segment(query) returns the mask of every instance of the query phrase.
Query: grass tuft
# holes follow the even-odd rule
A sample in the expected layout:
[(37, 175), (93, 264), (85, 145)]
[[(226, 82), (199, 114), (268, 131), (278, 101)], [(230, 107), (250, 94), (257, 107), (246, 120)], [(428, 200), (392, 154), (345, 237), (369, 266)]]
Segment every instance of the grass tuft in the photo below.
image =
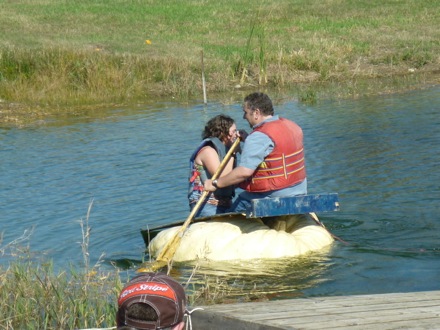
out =
[(7, 244), (0, 250), (3, 256), (8, 254), (13, 258), (6, 269), (0, 266), (0, 329), (74, 329), (96, 327), (111, 327), (115, 325), (116, 303), (117, 296), (123, 286), (117, 271), (105, 272), (99, 269), (99, 264), (90, 267), (88, 246), (90, 238), (89, 218), (93, 202), (89, 206), (86, 219), (80, 221), (82, 233), (82, 240), (81, 247), (84, 259), (84, 266), (78, 269), (72, 265), (68, 271), (63, 270), (57, 273), (54, 270), (52, 261), (45, 261), (39, 260), (30, 255), (28, 247), (24, 249), (20, 246), (30, 237), (33, 231), (27, 231), (19, 238)]
[(37, 264), (29, 260), (13, 262), (7, 269), (0, 269), (0, 325), (0, 329), (69, 329), (95, 327), (107, 327), (114, 326), (115, 322), (116, 305), (115, 305), (117, 294), (122, 287), (121, 281), (116, 273), (107, 273), (99, 272), (92, 276), (88, 274), (79, 273), (72, 267), (69, 272), (62, 272), (55, 274), (52, 263)]

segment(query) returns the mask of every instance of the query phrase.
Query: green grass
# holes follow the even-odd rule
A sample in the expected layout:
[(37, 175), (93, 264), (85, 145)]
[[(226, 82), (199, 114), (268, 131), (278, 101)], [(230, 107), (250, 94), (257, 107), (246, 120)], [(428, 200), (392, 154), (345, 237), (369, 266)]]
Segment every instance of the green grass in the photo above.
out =
[(89, 205), (86, 218), (79, 221), (82, 235), (81, 249), (84, 263), (80, 267), (72, 265), (68, 270), (54, 271), (52, 261), (48, 261), (37, 255), (30, 253), (30, 248), (22, 245), (32, 234), (33, 230), (28, 230), (20, 237), (6, 244), (2, 244), (2, 236), (0, 233), (0, 258), (4, 258), (0, 266), (0, 329), (78, 329), (115, 326), (116, 305), (117, 297), (123, 286), (117, 270), (110, 272), (105, 272), (100, 269), (101, 257), (96, 265), (91, 267), (89, 257), (89, 245), (91, 228), (88, 224), (93, 201)]
[[(324, 1), (292, 0), (253, 1), (249, 0), (199, 0), (185, 1), (177, 0), (151, 1), (99, 0), (94, 1), (22, 0), (18, 1), (0, 1), (0, 89), (0, 120), (6, 121), (14, 116), (10, 104), (19, 104), (45, 115), (54, 111), (65, 112), (72, 106), (137, 102), (165, 96), (180, 99), (200, 98), (202, 93), (200, 55), (203, 49), (208, 93), (228, 93), (239, 85), (243, 89), (312, 89), (311, 85), (333, 84), (349, 86), (365, 85), (360, 80), (420, 75), (416, 82), (427, 80), (439, 83), (433, 74), (438, 73), (440, 62), (440, 3), (435, 0), (328, 0)], [(356, 88), (345, 88), (355, 95), (363, 94), (363, 90)], [(379, 90), (382, 84), (374, 83)]]
[[(90, 267), (88, 260), (82, 265), (72, 265), (67, 269), (55, 271), (52, 262), (30, 252), (28, 247), (19, 246), (15, 243), (2, 246), (0, 236), (0, 258), (7, 256), (9, 261), (7, 266), (0, 266), (0, 330), (25, 329), (45, 329), (49, 330), (70, 329), (111, 328), (116, 326), (117, 298), (122, 288), (134, 274), (129, 276), (122, 282), (120, 275), (121, 269), (115, 268), (110, 271), (105, 271), (98, 265)], [(198, 274), (198, 268), (196, 264), (185, 286), (190, 309), (197, 306), (240, 301), (247, 301), (267, 298), (264, 293), (256, 293), (235, 287), (218, 278)], [(88, 259), (87, 243), (83, 248), (84, 258)]]
[(27, 261), (15, 261), (6, 269), (0, 268), (0, 329), (74, 329), (103, 327), (113, 327), (116, 323), (115, 318), (117, 306), (116, 302), (118, 294), (122, 287), (121, 282), (117, 273), (110, 273), (96, 272), (89, 274), (78, 273), (73, 267), (69, 271), (55, 272), (50, 263), (42, 265)]
[[(118, 268), (111, 271), (104, 271), (98, 268), (88, 271), (83, 267), (71, 267), (67, 270), (55, 271), (51, 262), (41, 262), (22, 254), (11, 261), (6, 269), (0, 266), (0, 330), (25, 329), (45, 329), (49, 330), (70, 329), (111, 328), (116, 326), (117, 299), (123, 286), (128, 282), (128, 278), (122, 282)], [(197, 278), (189, 278), (185, 285), (189, 309), (199, 306), (241, 301), (268, 300), (267, 295), (263, 292), (259, 293), (252, 290), (240, 288), (214, 276), (197, 275)]]

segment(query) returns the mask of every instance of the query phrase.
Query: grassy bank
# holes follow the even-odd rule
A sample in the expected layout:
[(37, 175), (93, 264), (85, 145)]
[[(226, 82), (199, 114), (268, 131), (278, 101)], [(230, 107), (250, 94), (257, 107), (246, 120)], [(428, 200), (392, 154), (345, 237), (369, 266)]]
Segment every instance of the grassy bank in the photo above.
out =
[(21, 113), (36, 117), (56, 112), (66, 112), (100, 104), (115, 104), (140, 102), (166, 96), (184, 100), (202, 97), (202, 51), (208, 94), (229, 92), (235, 89), (290, 89), (294, 86), (306, 86), (308, 93), (317, 86), (327, 85), (338, 86), (348, 95), (380, 92), (383, 85), (370, 80), (397, 76), (397, 88), (412, 84), (437, 83), (440, 63), (439, 2), (435, 0), (371, 0), (367, 1), (339, 0), (316, 1), (302, 0), (278, 0), (258, 1), (248, 0), (186, 1), (172, 0), (158, 1), (82, 0), (70, 1), (42, 0), (0, 2), (0, 86), (0, 120), (14, 122), (14, 116)]
[[(99, 267), (72, 266), (66, 270), (55, 271), (51, 262), (43, 262), (22, 248), (18, 255), (11, 259), (7, 267), (0, 265), (0, 330), (25, 329), (77, 329), (114, 328), (116, 323), (117, 298), (122, 288), (129, 278), (135, 275), (134, 270), (130, 271), (131, 275), (124, 274), (125, 279), (121, 280), (120, 269), (116, 268), (111, 271), (103, 270)], [(201, 281), (199, 275), (197, 279), (189, 278), (187, 283), (182, 283), (185, 287), (190, 309), (204, 305), (261, 299), (268, 300), (265, 295), (242, 290), (238, 294), (236, 286), (232, 291), (230, 285), (214, 277), (206, 277)], [(0, 245), (0, 258), (3, 256)], [(194, 267), (194, 275), (198, 267)]]
[(43, 265), (35, 264), (29, 261), (15, 261), (6, 269), (0, 268), (0, 329), (66, 329), (105, 328), (115, 326), (116, 302), (118, 293), (123, 286), (116, 272), (112, 273), (96, 272), (89, 274), (85, 274), (77, 271), (73, 268), (58, 273), (54, 272), (50, 263)]
[[(51, 262), (39, 263), (22, 256), (10, 262), (7, 268), (0, 267), (0, 330), (27, 329), (45, 329), (49, 330), (70, 329), (104, 329), (115, 328), (116, 324), (117, 298), (122, 288), (128, 280), (122, 280), (116, 267), (113, 271), (104, 271), (97, 268), (87, 272), (85, 268), (72, 266), (68, 269), (60, 271), (54, 271)], [(268, 299), (265, 295), (242, 291), (238, 296), (236, 286), (232, 291), (230, 285), (213, 277), (206, 277), (204, 282), (190, 281), (184, 284), (188, 299), (189, 310), (204, 305), (259, 300), (264, 301)]]
[(69, 269), (55, 272), (51, 260), (46, 260), (43, 256), (31, 253), (29, 246), (25, 244), (32, 235), (33, 229), (28, 230), (20, 237), (8, 243), (3, 243), (3, 233), (0, 233), (0, 329), (76, 329), (113, 327), (115, 325), (116, 303), (118, 295), (123, 286), (117, 270), (109, 272), (102, 271), (100, 267), (102, 261), (100, 257), (97, 264), (90, 265), (89, 245), (91, 228), (88, 224), (93, 201), (89, 206), (86, 218), (79, 221), (82, 235), (81, 248), (83, 259), (83, 265), (71, 265)]

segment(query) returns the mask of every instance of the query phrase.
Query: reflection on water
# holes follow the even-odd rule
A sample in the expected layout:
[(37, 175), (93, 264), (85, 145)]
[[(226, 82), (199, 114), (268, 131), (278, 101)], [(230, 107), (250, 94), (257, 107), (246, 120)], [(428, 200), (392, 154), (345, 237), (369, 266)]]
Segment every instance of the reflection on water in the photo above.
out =
[[(230, 264), (201, 264), (194, 276), (196, 290), (205, 283), (220, 283), (230, 295), (245, 297), (247, 292), (253, 292), (269, 299), (300, 295), (308, 296), (416, 291), (439, 289), (440, 263), (438, 234), (440, 230), (440, 95), (438, 88), (401, 94), (369, 97), (355, 100), (323, 101), (311, 107), (291, 100), (276, 104), (276, 112), (299, 123), (304, 129), (309, 193), (339, 192), (340, 212), (318, 214), (329, 230), (350, 244), (335, 242), (330, 250), (298, 259)], [(3, 246), (19, 237), (29, 228), (36, 228), (28, 242), (32, 251), (53, 259), (56, 267), (65, 267), (70, 263), (81, 264), (81, 231), (78, 220), (85, 218), (89, 204), (93, 200), (89, 223), (92, 228), (89, 250), (92, 265), (104, 253), (107, 267), (115, 263), (132, 272), (143, 258), (145, 246), (139, 229), (185, 220), (189, 213), (186, 197), (188, 157), (198, 143), (203, 126), (208, 119), (222, 112), (236, 119), (238, 128), (249, 129), (241, 117), (241, 103), (233, 102), (228, 105), (213, 103), (206, 106), (165, 103), (151, 104), (135, 109), (110, 110), (105, 118), (64, 118), (62, 122), (41, 122), (35, 127), (23, 129), (0, 129), (0, 231), (3, 235)], [(184, 280), (190, 278), (194, 265), (177, 265), (173, 271)]]
[(327, 268), (332, 264), (328, 256), (331, 246), (317, 253), (311, 253), (305, 257), (295, 258), (285, 258), (274, 260), (260, 260), (217, 262), (199, 262), (180, 264), (175, 264), (171, 274), (182, 279), (186, 283), (190, 279), (191, 284), (187, 289), (190, 295), (206, 295), (201, 298), (214, 302), (224, 302), (230, 300), (241, 301), (258, 299), (263, 300), (282, 299), (302, 296), (302, 290), (321, 284), (327, 280), (325, 274)]

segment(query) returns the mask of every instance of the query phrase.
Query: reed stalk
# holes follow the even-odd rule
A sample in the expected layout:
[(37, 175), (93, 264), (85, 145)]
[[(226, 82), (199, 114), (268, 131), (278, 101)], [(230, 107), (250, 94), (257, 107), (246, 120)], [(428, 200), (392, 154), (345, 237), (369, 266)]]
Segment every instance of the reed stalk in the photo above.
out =
[(111, 327), (115, 326), (116, 302), (117, 296), (122, 287), (122, 283), (117, 270), (111, 271), (101, 271), (99, 262), (90, 268), (89, 251), (90, 232), (89, 219), (93, 202), (90, 202), (85, 221), (80, 220), (82, 235), (81, 247), (84, 263), (80, 268), (71, 265), (69, 269), (55, 272), (53, 262), (37, 258), (31, 254), (22, 251), (29, 251), (21, 246), (30, 236), (32, 231), (27, 231), (19, 238), (7, 244), (0, 248), (3, 257), (9, 256), (10, 260), (7, 267), (0, 265), (0, 329), (10, 330), (17, 329), (72, 329), (104, 327)]

